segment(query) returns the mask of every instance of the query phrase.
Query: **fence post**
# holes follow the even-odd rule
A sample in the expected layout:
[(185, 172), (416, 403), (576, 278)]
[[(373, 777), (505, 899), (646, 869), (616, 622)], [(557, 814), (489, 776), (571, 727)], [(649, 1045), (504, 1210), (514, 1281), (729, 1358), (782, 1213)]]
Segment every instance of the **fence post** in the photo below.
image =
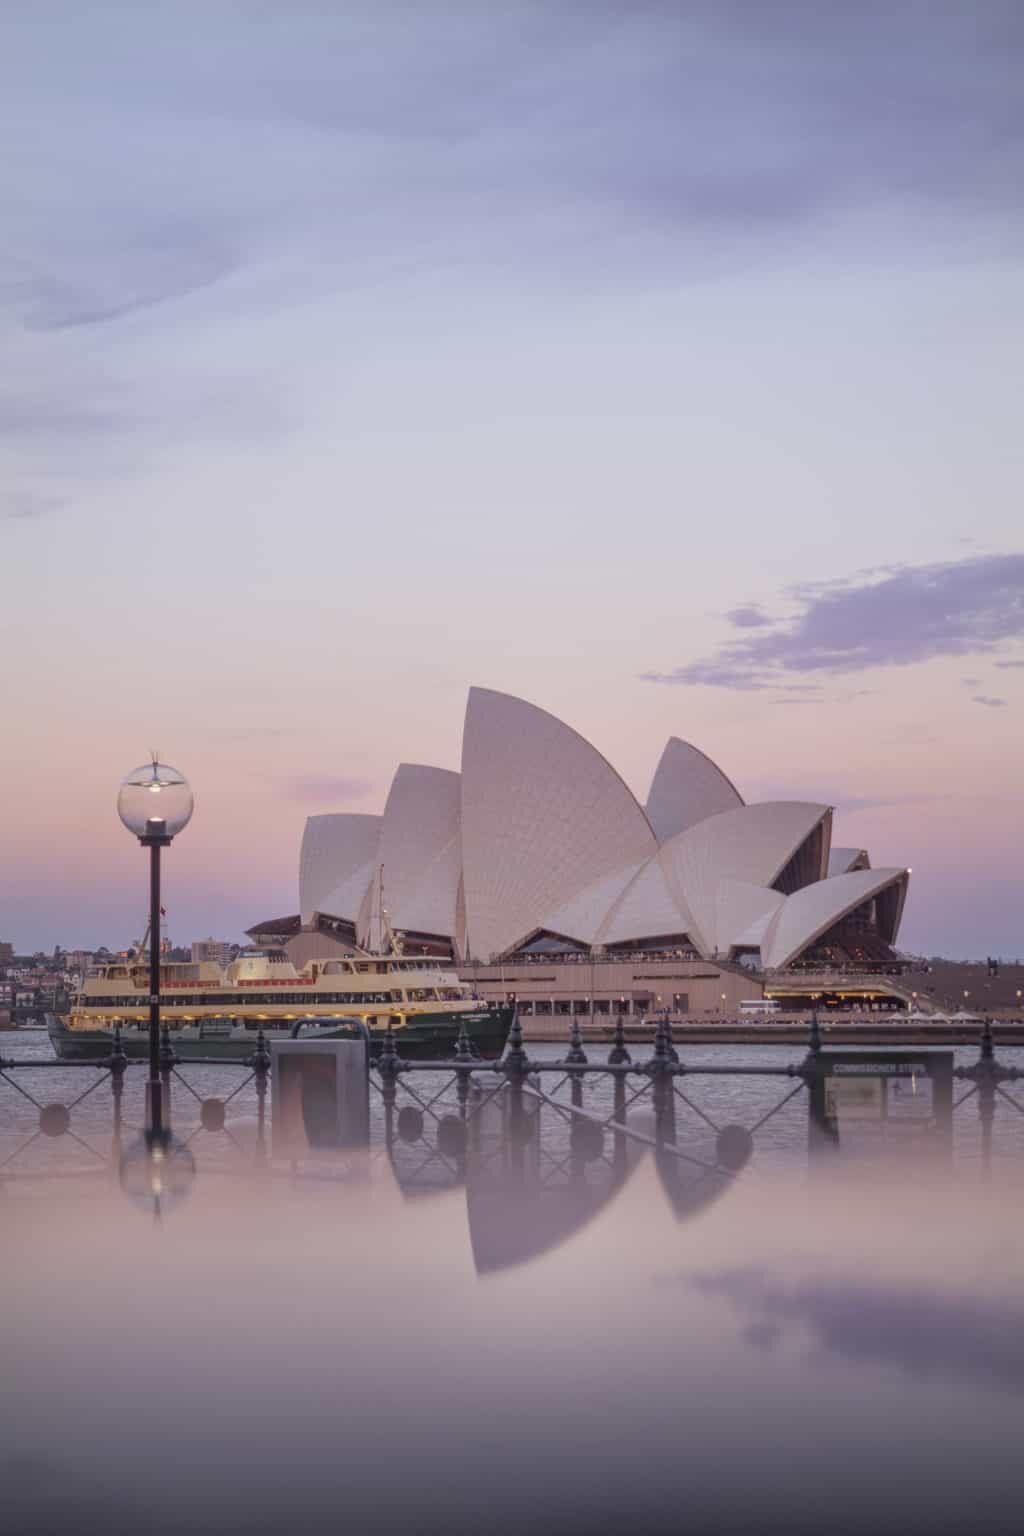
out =
[(675, 1142), (675, 1130), (673, 1068), (666, 1019), (662, 1016), (656, 1026), (653, 1055), (646, 1068), (652, 1082), (652, 1098), (655, 1117), (655, 1140), (658, 1148)]
[(621, 1011), (616, 1018), (613, 1042), (608, 1058), (608, 1065), (628, 1065), (632, 1061), (626, 1043), (624, 1020)]
[(123, 1047), (120, 1024), (115, 1024), (113, 1032), (112, 1049), (108, 1064), (111, 1080), (113, 1118), (111, 1142), (111, 1153), (112, 1169), (116, 1179), (119, 1175), (119, 1171), (122, 1148), (122, 1099), (124, 1083), (124, 1075), (128, 1062)]
[(267, 1083), (272, 1061), (261, 1024), (257, 1029), (256, 1044), (252, 1062), (257, 1098), (257, 1127), (255, 1157), (257, 1165), (263, 1165), (267, 1159), (266, 1138), (266, 1105)]

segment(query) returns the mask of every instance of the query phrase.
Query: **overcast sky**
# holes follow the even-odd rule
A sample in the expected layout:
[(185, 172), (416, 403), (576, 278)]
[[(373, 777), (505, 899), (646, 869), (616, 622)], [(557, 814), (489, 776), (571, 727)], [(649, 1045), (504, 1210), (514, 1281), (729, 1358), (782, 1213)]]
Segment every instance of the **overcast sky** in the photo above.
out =
[(469, 683), (515, 692), (557, 713), (597, 744), (643, 797), (666, 736), (688, 738), (716, 759), (746, 797), (795, 796), (836, 804), (836, 839), (915, 870), (901, 939), (908, 948), (953, 955), (1022, 954), (1024, 645), (1020, 343), (1024, 303), (1024, 8), (1015, 0), (748, 0), (468, 0), (178, 1), (173, 6), (8, 0), (0, 6), (2, 477), (0, 492), (0, 808), (0, 935), (23, 947), (127, 942), (143, 928), (145, 869), (113, 812), (118, 780), (154, 746), (194, 780), (197, 816), (167, 860), (170, 935), (237, 937), (251, 921), (297, 909), (297, 852), (307, 813), (380, 809), (398, 760), (456, 765)]

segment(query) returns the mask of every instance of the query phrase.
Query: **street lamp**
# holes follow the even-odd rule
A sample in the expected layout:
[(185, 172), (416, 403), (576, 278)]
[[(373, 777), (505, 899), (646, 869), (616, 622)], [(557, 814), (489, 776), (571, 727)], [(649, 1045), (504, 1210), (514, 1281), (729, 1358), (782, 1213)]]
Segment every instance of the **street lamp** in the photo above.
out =
[(155, 753), (150, 762), (132, 771), (122, 782), (117, 801), (118, 814), (124, 825), (150, 853), (149, 980), (149, 1076), (147, 1098), (149, 1138), (155, 1143), (164, 1140), (164, 1120), (159, 1067), (160, 1033), (160, 952), (161, 876), (160, 853), (189, 822), (193, 809), (193, 795), (186, 779), (177, 770), (159, 762)]

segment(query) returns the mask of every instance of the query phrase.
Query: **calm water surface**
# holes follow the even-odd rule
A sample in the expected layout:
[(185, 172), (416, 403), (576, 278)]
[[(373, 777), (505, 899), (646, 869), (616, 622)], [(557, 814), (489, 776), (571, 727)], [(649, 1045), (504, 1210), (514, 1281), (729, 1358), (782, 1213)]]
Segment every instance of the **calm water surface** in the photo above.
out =
[[(446, 1076), (402, 1081), (390, 1117), (374, 1092), (371, 1146), (284, 1163), (260, 1134), (258, 1097), (244, 1070), (185, 1068), (174, 1088), (174, 1130), (196, 1155), (191, 1192), (154, 1221), (150, 1201), (124, 1190), (112, 1166), (110, 1082), (81, 1068), (10, 1073), (40, 1104), (73, 1103), (69, 1135), (39, 1136), (39, 1109), (0, 1079), (0, 1229), (3, 1235), (4, 1392), (0, 1421), (0, 1507), (11, 1531), (315, 1531), (1012, 1531), (1020, 1528), (1019, 1437), (1024, 1415), (1023, 1079), (1000, 1083), (988, 1131), (971, 1081), (954, 1081), (951, 1136), (931, 1138), (926, 1101), (891, 1099), (892, 1135), (878, 1135), (876, 1087), (842, 1088), (837, 1137), (822, 1147), (800, 1079), (765, 1077), (677, 1079), (671, 1143), (640, 1079), (629, 1080), (628, 1136), (580, 1130), (562, 1074), (539, 1076), (517, 1108), (498, 1087), (471, 1096), (462, 1110), (467, 1135), (451, 1140), (461, 1106)], [(686, 1062), (783, 1067), (803, 1055), (793, 1047), (692, 1047)], [(141, 1121), (141, 1073), (127, 1073), (120, 1152), (134, 1144)], [(585, 1083), (581, 1108), (599, 1122), (616, 1108), (609, 1080)], [(200, 1102), (239, 1086), (220, 1133), (201, 1129)], [(50, 1056), (44, 1037), (5, 1037), (2, 1054)], [(749, 1160), (737, 1167), (735, 1128), (751, 1133)], [(1024, 1067), (1024, 1052), (998, 1050), (1003, 1065)], [(977, 1050), (956, 1049), (955, 1064), (972, 1066)], [(534, 1047), (534, 1058), (557, 1059), (559, 1047)]]

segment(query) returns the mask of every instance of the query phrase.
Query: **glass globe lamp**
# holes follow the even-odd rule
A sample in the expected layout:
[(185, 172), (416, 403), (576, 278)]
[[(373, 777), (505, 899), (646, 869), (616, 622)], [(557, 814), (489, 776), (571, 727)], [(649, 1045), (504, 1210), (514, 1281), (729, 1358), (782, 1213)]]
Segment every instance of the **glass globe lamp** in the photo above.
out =
[(192, 815), (194, 802), (191, 789), (185, 777), (176, 769), (160, 762), (154, 757), (151, 761), (133, 770), (122, 782), (117, 801), (118, 814), (125, 827), (142, 841), (156, 837), (169, 841), (186, 827)]

